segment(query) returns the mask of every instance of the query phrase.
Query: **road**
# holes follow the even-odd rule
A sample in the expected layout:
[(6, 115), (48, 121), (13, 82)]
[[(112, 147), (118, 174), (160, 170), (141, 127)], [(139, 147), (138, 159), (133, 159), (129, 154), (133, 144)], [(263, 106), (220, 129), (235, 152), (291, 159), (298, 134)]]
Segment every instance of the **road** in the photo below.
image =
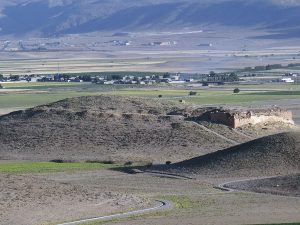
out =
[(150, 208), (133, 211), (129, 212), (116, 214), (112, 215), (98, 217), (87, 219), (80, 220), (71, 222), (69, 222), (58, 224), (56, 225), (75, 225), (92, 222), (99, 221), (107, 221), (115, 219), (119, 219), (126, 218), (130, 216), (137, 215), (141, 215), (146, 213), (160, 210), (169, 209), (173, 207), (173, 203), (165, 200), (157, 200), (158, 204), (157, 206)]

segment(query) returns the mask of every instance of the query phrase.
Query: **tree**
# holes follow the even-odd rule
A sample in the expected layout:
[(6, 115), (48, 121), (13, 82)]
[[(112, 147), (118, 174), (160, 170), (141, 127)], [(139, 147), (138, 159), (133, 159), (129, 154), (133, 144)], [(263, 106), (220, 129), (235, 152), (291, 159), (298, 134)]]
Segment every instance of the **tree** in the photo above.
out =
[(228, 78), (228, 79), (230, 82), (239, 81), (239, 78), (237, 74), (235, 73), (230, 73), (229, 77)]
[(235, 88), (233, 92), (235, 94), (236, 94), (240, 93), (240, 89), (239, 88)]
[(10, 75), (10, 78), (8, 78), (12, 81), (19, 81), (20, 80), (20, 76), (18, 75)]
[(113, 75), (111, 76), (112, 80), (122, 80), (123, 77), (120, 75)]
[(64, 81), (68, 81), (69, 80), (71, 76), (68, 74), (63, 74), (62, 77)]
[(163, 78), (166, 79), (166, 78), (170, 78), (171, 74), (170, 76), (170, 73), (165, 73), (164, 75), (163, 73)]
[(81, 75), (83, 76), (79, 76), (79, 79), (84, 81), (85, 82), (91, 82), (92, 80), (91, 76), (89, 75)]

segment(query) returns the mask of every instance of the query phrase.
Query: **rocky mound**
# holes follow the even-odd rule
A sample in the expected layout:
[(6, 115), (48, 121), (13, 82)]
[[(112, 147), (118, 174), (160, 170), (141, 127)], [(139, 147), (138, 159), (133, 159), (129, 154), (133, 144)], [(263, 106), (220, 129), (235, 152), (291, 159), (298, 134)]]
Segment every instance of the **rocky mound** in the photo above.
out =
[(169, 169), (178, 173), (190, 173), (206, 175), (221, 175), (232, 176), (236, 175), (247, 176), (255, 176), (272, 175), (289, 174), (295, 172), (300, 171), (300, 132), (290, 132), (288, 133), (283, 133), (261, 138), (247, 143), (224, 150), (219, 151), (203, 156), (195, 158), (175, 164)]
[(182, 112), (183, 106), (157, 100), (150, 100), (112, 96), (98, 96), (96, 97), (83, 97), (64, 100), (51, 104), (37, 107), (23, 111), (16, 112), (0, 117), (0, 159), (19, 159), (42, 160), (60, 159), (71, 160), (102, 160), (129, 161), (141, 160), (161, 162), (167, 160), (175, 161), (193, 157), (231, 146), (227, 142), (206, 132), (195, 124), (186, 122), (182, 116), (178, 116), (178, 112)]

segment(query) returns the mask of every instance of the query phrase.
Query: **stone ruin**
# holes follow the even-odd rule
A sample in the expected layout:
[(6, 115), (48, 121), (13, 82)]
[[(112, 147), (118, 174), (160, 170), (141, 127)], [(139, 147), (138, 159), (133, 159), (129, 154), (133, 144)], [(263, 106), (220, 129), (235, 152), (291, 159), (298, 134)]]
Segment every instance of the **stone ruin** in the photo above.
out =
[(206, 113), (206, 116), (209, 121), (213, 123), (217, 123), (226, 125), (232, 128), (238, 128), (247, 125), (254, 125), (264, 123), (280, 123), (278, 122), (289, 124), (294, 124), (292, 112), (291, 111), (276, 107), (277, 108), (261, 109), (252, 109), (248, 110), (244, 109), (229, 109), (217, 108), (210, 111)]

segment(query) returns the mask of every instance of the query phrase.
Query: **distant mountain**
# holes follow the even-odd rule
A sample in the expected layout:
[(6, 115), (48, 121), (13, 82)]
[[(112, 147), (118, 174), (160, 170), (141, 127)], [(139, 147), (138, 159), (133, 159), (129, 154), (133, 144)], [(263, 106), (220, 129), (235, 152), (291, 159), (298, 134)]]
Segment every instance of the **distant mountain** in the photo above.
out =
[(132, 0), (31, 0), (17, 0), (9, 1), (3, 0), (0, 4), (0, 35), (12, 35), (16, 36), (31, 35), (51, 36), (62, 34), (81, 33), (101, 31), (119, 31), (168, 30), (180, 30), (184, 28), (197, 29), (207, 26), (217, 25), (220, 26), (237, 26), (245, 29), (250, 28), (266, 29), (278, 33), (283, 36), (299, 36), (300, 32), (300, 0), (219, 0), (215, 1), (199, 0), (155, 0), (157, 1), (143, 0), (138, 1)]

